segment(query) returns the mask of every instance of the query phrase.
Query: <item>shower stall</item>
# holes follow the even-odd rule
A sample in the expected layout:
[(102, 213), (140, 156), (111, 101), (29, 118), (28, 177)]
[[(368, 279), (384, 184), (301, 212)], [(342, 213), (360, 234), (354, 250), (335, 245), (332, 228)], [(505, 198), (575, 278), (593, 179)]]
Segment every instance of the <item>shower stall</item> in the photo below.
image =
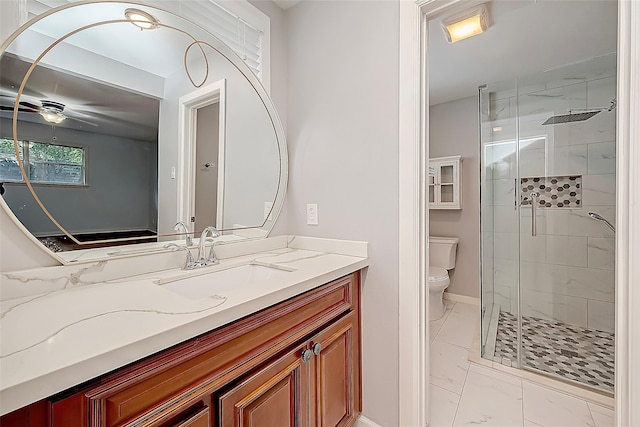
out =
[(529, 76), (521, 76), (511, 81), (484, 85), (479, 88), (481, 183), (481, 241), (482, 357), (514, 367), (529, 370), (607, 393), (612, 393), (614, 384), (614, 295), (615, 199), (616, 173), (615, 169), (616, 57), (612, 54)]

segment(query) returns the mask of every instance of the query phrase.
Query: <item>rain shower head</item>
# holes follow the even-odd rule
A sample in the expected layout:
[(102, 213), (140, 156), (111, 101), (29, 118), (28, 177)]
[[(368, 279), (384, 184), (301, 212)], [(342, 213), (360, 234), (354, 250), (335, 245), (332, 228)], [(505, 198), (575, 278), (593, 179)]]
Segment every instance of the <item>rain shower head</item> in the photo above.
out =
[(542, 125), (546, 125), (567, 123), (587, 120), (588, 119), (601, 112), (603, 110), (598, 110), (596, 111), (592, 111), (575, 113), (571, 113), (563, 115), (559, 115), (553, 116), (547, 119)]
[(588, 120), (589, 119), (599, 113), (605, 110), (610, 112), (614, 110), (617, 105), (616, 98), (613, 98), (610, 102), (610, 106), (606, 108), (597, 108), (589, 110), (584, 110), (576, 112), (569, 110), (569, 114), (551, 116), (541, 125), (561, 124)]

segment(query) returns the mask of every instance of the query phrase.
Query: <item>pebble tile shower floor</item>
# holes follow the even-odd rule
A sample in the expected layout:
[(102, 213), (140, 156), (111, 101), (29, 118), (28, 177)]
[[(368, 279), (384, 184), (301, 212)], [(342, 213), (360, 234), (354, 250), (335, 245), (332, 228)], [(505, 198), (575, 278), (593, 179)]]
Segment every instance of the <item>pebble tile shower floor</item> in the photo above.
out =
[[(523, 316), (522, 322), (523, 360), (524, 366), (553, 374), (565, 379), (572, 380), (613, 393), (614, 383), (614, 333), (587, 329), (561, 323)], [(500, 311), (494, 356), (515, 361), (517, 357), (517, 316)]]

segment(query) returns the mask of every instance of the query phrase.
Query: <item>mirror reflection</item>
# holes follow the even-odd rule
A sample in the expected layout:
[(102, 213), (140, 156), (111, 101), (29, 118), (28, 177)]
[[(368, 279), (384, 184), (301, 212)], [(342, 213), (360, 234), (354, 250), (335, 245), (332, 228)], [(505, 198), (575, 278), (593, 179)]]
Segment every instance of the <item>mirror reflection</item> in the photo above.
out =
[(113, 245), (117, 239), (127, 243), (157, 241), (156, 235), (172, 235), (177, 221), (185, 221), (192, 233), (211, 225), (223, 231), (223, 238), (266, 235), (281, 204), (286, 178), (286, 155), (282, 131), (274, 108), (256, 77), (227, 46), (197, 26), (173, 14), (148, 7), (135, 6), (157, 19), (156, 28), (139, 29), (135, 24), (148, 24), (124, 18), (130, 4), (109, 2), (67, 7), (35, 22), (17, 36), (2, 54), (0, 65), (0, 180), (3, 184), (5, 202), (26, 228), (54, 251)]

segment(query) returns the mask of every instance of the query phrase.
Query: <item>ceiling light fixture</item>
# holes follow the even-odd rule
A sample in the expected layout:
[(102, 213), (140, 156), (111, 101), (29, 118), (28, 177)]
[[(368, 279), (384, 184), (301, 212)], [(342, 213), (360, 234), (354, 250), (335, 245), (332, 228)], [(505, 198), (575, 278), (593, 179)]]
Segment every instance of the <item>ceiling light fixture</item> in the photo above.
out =
[(48, 122), (57, 124), (63, 121), (66, 117), (63, 115), (59, 113), (51, 111), (44, 110), (40, 110), (40, 115)]
[(483, 4), (450, 17), (442, 20), (443, 29), (449, 43), (453, 43), (483, 33), (488, 27), (488, 15), (486, 5)]
[(125, 10), (125, 18), (129, 21), (134, 25), (138, 27), (142, 30), (150, 30), (158, 28), (159, 22), (155, 17), (148, 13), (138, 9), (129, 8)]
[(42, 100), (42, 106), (39, 111), (39, 114), (48, 122), (56, 124), (60, 123), (67, 118), (62, 112), (64, 109), (64, 104), (52, 101)]

